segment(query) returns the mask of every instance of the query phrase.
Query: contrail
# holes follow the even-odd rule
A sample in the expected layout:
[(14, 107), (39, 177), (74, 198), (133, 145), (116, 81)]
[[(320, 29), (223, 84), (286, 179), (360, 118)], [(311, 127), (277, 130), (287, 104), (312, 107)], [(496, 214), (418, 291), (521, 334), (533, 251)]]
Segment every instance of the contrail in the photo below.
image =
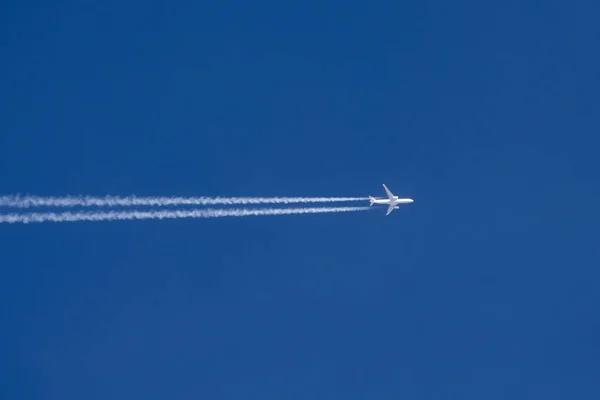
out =
[(17, 196), (0, 196), (0, 207), (24, 208), (37, 207), (106, 207), (129, 206), (170, 206), (193, 205), (238, 205), (261, 204), (284, 204), (307, 203), (348, 202), (369, 200), (365, 197), (142, 197), (130, 196), (126, 197), (112, 196), (99, 197), (89, 196), (69, 196), (61, 197)]
[(314, 208), (295, 208), (279, 209), (275, 208), (265, 209), (217, 209), (185, 210), (117, 211), (84, 212), (40, 213), (14, 214), (0, 214), (0, 223), (22, 223), (63, 222), (96, 221), (134, 220), (151, 219), (207, 218), (234, 217), (279, 215), (302, 214), (332, 213), (362, 211), (369, 210), (369, 207), (318, 207)]

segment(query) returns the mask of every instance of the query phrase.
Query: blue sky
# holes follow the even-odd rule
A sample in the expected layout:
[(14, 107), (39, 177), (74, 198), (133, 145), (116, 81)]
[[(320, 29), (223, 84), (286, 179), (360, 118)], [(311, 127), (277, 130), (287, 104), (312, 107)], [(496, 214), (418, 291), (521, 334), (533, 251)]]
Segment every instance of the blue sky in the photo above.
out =
[(599, 118), (598, 2), (467, 1), (355, 2), (333, 0), (290, 3), (272, 1), (174, 2), (111, 1), (101, 2), (6, 2), (0, 11), (0, 149), (1, 193), (214, 196), (383, 196), (381, 184), (416, 201), (385, 217), (383, 209), (363, 213), (204, 220), (148, 221), (0, 226), (0, 341), (0, 397), (8, 399), (248, 399), (565, 399), (597, 399), (600, 395), (600, 318), (598, 225), (600, 218)]

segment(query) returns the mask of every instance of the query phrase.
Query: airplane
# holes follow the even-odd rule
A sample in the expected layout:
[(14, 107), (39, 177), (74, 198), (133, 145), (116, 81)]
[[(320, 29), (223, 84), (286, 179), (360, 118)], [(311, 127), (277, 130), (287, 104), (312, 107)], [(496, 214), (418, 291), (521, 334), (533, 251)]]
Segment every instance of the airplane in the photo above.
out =
[(373, 206), (375, 204), (390, 204), (387, 211), (386, 216), (390, 214), (394, 209), (398, 209), (398, 204), (411, 203), (415, 200), (408, 198), (399, 198), (398, 196), (394, 196), (384, 183), (383, 186), (388, 196), (388, 199), (377, 199), (369, 195), (370, 202), (370, 206)]

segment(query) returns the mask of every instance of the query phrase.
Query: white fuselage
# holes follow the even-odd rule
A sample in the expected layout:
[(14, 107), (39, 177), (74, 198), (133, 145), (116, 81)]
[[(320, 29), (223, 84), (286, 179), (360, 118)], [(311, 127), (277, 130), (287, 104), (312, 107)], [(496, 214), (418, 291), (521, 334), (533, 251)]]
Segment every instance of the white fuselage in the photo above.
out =
[(372, 204), (381, 204), (394, 205), (406, 203), (411, 203), (415, 200), (408, 198), (397, 198), (397, 197), (394, 199), (375, 199), (371, 200)]

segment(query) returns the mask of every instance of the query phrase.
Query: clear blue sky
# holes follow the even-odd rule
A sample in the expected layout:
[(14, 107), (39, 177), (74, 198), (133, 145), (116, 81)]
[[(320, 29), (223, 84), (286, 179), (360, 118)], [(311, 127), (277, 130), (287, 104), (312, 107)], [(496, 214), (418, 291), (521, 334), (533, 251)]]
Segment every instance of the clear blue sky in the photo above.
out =
[(5, 399), (474, 399), (600, 399), (600, 345), (599, 146), (599, 1), (422, 1), (416, 2), (284, 1), (12, 1), (0, 7), (0, 192), (45, 195), (354, 196), (383, 195), (382, 182), (396, 193), (416, 200), (385, 218), (383, 209), (363, 213), (208, 220), (151, 221), (0, 226), (0, 398)]

